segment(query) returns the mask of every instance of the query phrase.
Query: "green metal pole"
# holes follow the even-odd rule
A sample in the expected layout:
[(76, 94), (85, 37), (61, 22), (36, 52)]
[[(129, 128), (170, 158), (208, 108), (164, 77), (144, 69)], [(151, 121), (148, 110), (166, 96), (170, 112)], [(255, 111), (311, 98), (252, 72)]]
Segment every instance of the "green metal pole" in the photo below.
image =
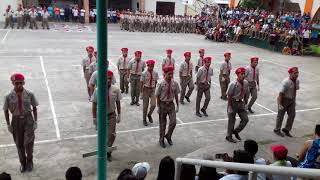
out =
[(98, 130), (98, 139), (97, 168), (97, 180), (107, 180), (107, 162), (106, 158), (107, 146), (107, 120), (108, 122), (107, 115), (107, 105), (106, 101), (107, 85), (106, 79), (107, 80), (106, 72), (108, 67), (106, 62), (107, 58), (107, 0), (97, 0), (97, 38), (98, 60), (98, 79), (97, 83), (98, 91), (98, 110), (97, 114)]

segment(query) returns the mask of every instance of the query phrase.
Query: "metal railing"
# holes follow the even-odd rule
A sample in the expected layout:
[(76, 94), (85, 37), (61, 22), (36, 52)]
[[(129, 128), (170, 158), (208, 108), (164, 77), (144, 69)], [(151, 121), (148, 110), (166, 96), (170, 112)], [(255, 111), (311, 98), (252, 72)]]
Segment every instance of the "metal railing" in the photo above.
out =
[(201, 166), (218, 168), (225, 169), (236, 170), (241, 171), (245, 171), (249, 172), (248, 176), (248, 180), (256, 180), (257, 178), (257, 174), (260, 173), (276, 175), (282, 175), (296, 177), (313, 178), (318, 179), (320, 176), (320, 170), (318, 169), (312, 169), (296, 168), (288, 167), (270, 166), (266, 165), (246, 164), (240, 163), (226, 162), (218, 161), (204, 160), (196, 159), (180, 158), (176, 158), (175, 180), (180, 180), (181, 165), (183, 164), (187, 164)]

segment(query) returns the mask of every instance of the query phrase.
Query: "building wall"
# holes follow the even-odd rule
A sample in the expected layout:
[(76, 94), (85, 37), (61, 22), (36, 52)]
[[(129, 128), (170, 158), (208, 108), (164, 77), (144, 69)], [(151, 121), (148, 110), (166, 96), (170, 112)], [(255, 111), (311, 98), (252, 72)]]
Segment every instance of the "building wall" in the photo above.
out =
[(181, 3), (183, 1), (179, 0), (145, 0), (145, 10), (147, 11), (151, 11), (156, 12), (156, 2), (175, 2), (175, 15), (184, 15), (185, 6)]
[(320, 7), (320, 0), (314, 0), (313, 4), (312, 13), (311, 12), (312, 16), (314, 16), (317, 11)]
[(8, 5), (11, 5), (11, 8), (15, 10), (17, 9), (17, 0), (0, 0), (1, 1), (0, 6), (0, 22), (4, 21), (4, 17), (3, 15), (5, 11), (6, 10)]
[(300, 9), (300, 10), (303, 14), (304, 11), (305, 5), (306, 4), (306, 0), (291, 0), (291, 2), (298, 3), (299, 3)]

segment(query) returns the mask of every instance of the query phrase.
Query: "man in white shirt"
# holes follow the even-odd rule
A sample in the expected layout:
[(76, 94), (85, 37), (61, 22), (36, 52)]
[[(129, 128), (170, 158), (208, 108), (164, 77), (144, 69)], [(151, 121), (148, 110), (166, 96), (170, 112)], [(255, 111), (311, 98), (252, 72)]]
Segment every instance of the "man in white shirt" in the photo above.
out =
[[(246, 140), (244, 143), (244, 150), (248, 152), (253, 156), (254, 160), (254, 164), (265, 165), (266, 165), (266, 160), (262, 158), (256, 157), (256, 153), (258, 152), (258, 143), (257, 145), (256, 141), (252, 140)], [(257, 180), (266, 180), (266, 175), (262, 173), (258, 173), (257, 176)]]
[(85, 23), (85, 10), (82, 8), (80, 11), (80, 23), (83, 23), (81, 24)]

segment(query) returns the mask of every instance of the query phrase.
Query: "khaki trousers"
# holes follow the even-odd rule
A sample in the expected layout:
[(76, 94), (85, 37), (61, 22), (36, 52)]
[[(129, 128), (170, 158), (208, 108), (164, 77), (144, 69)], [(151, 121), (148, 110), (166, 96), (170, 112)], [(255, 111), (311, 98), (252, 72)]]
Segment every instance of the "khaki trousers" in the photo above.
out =
[[(190, 97), (194, 89), (194, 84), (193, 80), (191, 76), (182, 76), (181, 82), (180, 84), (181, 88), (181, 92), (180, 101), (181, 102), (184, 100), (185, 96), (188, 97)], [(189, 88), (187, 94), (184, 93), (186, 93), (186, 89), (187, 87)]]
[(284, 129), (289, 131), (291, 130), (293, 125), (296, 112), (295, 107), (296, 106), (295, 99), (291, 99), (285, 98), (283, 100), (283, 110), (278, 110), (278, 112), (275, 130), (277, 131), (281, 129), (283, 120), (284, 118), (285, 113), (289, 114), (288, 115), (286, 124), (284, 128)]
[(221, 97), (223, 98), (227, 98), (226, 92), (229, 84), (230, 83), (230, 79), (226, 80), (228, 79), (225, 79), (225, 77), (222, 77), (224, 76), (220, 74), (219, 77), (220, 86), (221, 90)]
[[(228, 112), (228, 125), (227, 136), (231, 137), (233, 133), (239, 133), (244, 129), (247, 124), (249, 120), (248, 117), (247, 112), (245, 109), (245, 104), (242, 100), (238, 101), (232, 100), (232, 112)], [(238, 114), (241, 120), (237, 128), (234, 128), (236, 119), (236, 114)]]
[(132, 102), (137, 103), (135, 102), (139, 102), (140, 91), (141, 85), (141, 80), (140, 82), (141, 75), (139, 75), (131, 74), (130, 77), (130, 84), (131, 94), (131, 98)]
[(129, 83), (127, 79), (128, 77), (127, 70), (125, 69), (120, 69), (120, 88), (121, 92), (125, 92), (124, 91), (128, 92), (129, 87), (128, 85)]
[(205, 101), (203, 107), (204, 110), (206, 110), (210, 101), (211, 98), (210, 93), (210, 84), (206, 83), (199, 83), (198, 86), (198, 88), (196, 102), (196, 112), (199, 112), (200, 110), (200, 104), (203, 94), (205, 95)]
[[(147, 120), (146, 119), (147, 114), (151, 116), (156, 106), (156, 99), (155, 92), (155, 88), (152, 88), (144, 87), (143, 90), (143, 120)], [(150, 105), (149, 114), (148, 112), (149, 101), (150, 101)]]
[[(166, 102), (162, 101), (160, 102), (159, 117), (159, 127), (160, 125), (159, 132), (160, 136), (159, 141), (163, 141), (165, 136), (167, 136), (170, 140), (176, 125), (176, 117), (175, 106), (173, 102)], [(165, 134), (166, 130), (167, 118), (167, 114), (169, 117), (169, 127), (167, 133), (168, 134)]]
[(108, 127), (108, 147), (112, 147), (113, 144), (115, 140), (116, 136), (116, 117), (117, 117), (115, 112), (113, 112), (108, 114), (108, 123), (107, 121)]
[(248, 101), (249, 97), (248, 95), (247, 99), (248, 97), (247, 102), (249, 102), (248, 104), (248, 108), (251, 108), (255, 102), (257, 98), (257, 89), (256, 82), (254, 81), (250, 81), (249, 84), (249, 90), (251, 97), (250, 101)]

